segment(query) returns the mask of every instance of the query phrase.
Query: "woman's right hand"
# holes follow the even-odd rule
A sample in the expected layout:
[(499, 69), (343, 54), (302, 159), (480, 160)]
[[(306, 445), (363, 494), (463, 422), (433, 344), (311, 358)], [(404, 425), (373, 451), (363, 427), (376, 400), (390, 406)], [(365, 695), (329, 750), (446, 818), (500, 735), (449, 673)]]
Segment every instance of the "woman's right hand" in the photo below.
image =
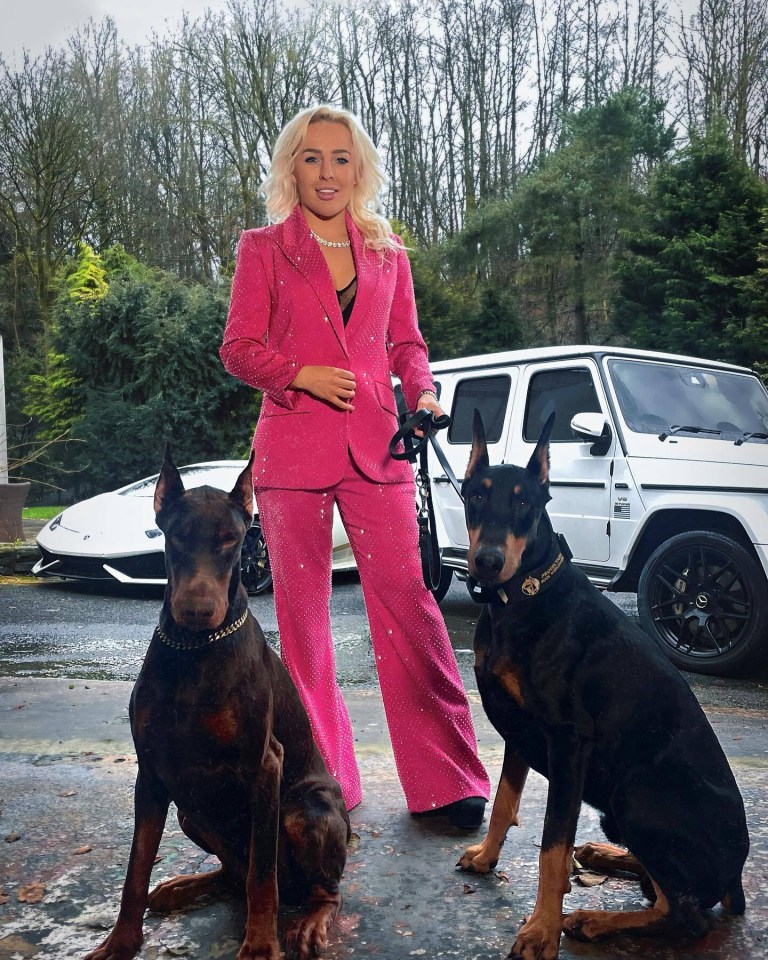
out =
[(330, 366), (308, 365), (303, 367), (289, 385), (290, 388), (303, 390), (320, 399), (325, 400), (341, 410), (352, 411), (354, 408), (350, 401), (355, 397), (355, 376), (353, 372)]

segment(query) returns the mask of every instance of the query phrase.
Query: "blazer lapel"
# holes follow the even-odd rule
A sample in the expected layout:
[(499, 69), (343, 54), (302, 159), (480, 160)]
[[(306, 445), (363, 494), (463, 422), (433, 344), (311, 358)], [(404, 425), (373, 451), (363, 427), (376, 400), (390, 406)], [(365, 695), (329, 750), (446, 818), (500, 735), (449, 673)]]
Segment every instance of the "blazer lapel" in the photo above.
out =
[(278, 244), (286, 256), (306, 279), (313, 289), (345, 353), (347, 351), (343, 320), (330, 272), (320, 249), (312, 237), (308, 225), (297, 204), (290, 216), (282, 224), (283, 230), (276, 238)]

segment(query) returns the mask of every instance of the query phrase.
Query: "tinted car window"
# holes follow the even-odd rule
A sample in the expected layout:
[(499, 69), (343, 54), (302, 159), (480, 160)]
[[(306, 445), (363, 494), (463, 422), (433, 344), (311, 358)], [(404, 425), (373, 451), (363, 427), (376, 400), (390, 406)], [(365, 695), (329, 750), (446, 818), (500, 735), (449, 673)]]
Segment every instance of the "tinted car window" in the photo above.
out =
[(585, 368), (564, 368), (534, 374), (530, 382), (524, 426), (524, 439), (528, 442), (536, 442), (549, 415), (554, 411), (556, 415), (551, 438), (552, 442), (575, 442), (570, 423), (575, 414), (588, 412), (601, 412), (601, 408), (595, 389), (591, 372)]
[(768, 429), (768, 398), (760, 382), (753, 376), (724, 371), (631, 360), (610, 360), (609, 367), (619, 405), (628, 427), (635, 433), (657, 434), (672, 427), (683, 428), (678, 432), (685, 433), (685, 426), (698, 427), (710, 432), (702, 435), (734, 441), (746, 433), (765, 433)]
[(503, 375), (464, 379), (457, 384), (451, 415), (452, 420), (447, 439), (452, 443), (471, 443), (472, 435), (474, 410), (479, 409), (482, 418), (488, 444), (498, 442), (501, 438), (511, 385), (511, 377)]

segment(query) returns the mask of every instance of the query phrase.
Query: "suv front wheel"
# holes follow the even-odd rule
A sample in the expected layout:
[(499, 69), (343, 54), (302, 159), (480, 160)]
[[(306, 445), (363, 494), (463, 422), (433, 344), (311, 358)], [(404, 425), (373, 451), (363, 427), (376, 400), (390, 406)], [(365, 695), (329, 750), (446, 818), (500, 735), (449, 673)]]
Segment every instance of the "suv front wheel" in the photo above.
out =
[(744, 673), (760, 659), (765, 659), (768, 633), (768, 585), (761, 569), (751, 555), (737, 542), (721, 534), (704, 531), (690, 531), (676, 536), (659, 546), (649, 558), (641, 574), (638, 587), (638, 611), (643, 629), (659, 641), (668, 657), (681, 669), (712, 675), (736, 675)]

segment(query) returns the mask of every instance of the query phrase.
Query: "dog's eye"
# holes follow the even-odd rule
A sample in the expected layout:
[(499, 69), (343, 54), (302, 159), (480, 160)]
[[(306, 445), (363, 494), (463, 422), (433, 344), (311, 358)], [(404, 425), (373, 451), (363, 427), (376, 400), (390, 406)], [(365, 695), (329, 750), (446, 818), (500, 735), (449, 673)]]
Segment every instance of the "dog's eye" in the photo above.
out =
[(485, 499), (485, 494), (481, 492), (473, 493), (470, 499), (474, 503), (482, 503)]

